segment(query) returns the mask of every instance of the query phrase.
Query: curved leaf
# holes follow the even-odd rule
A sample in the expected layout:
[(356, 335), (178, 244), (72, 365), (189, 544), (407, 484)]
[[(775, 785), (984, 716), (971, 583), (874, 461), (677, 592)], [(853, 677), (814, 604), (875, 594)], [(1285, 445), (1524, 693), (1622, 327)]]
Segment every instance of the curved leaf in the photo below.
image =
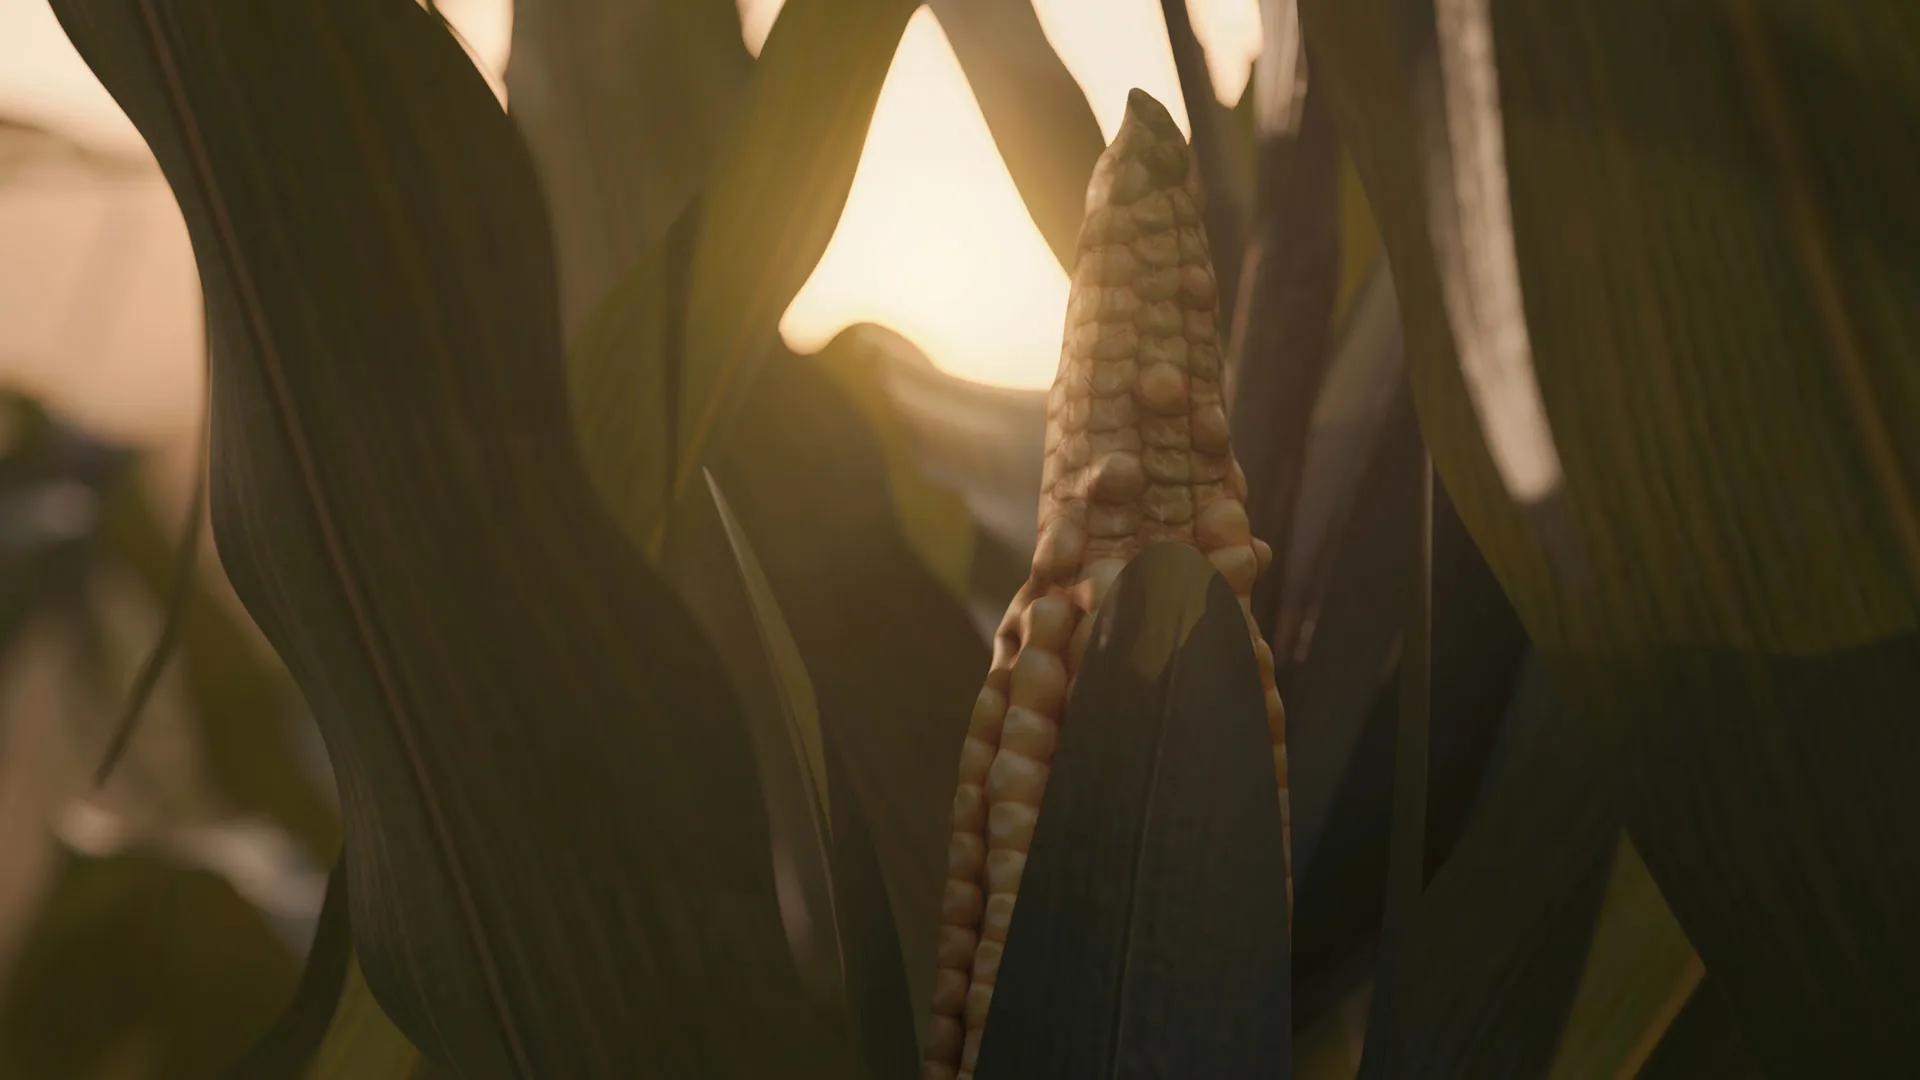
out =
[[(809, 676), (762, 568), (717, 482), (703, 469), (713, 514), (726, 548), (714, 543), (713, 552), (731, 551), (733, 592), (744, 600), (741, 621), (752, 623), (757, 641), (742, 640), (745, 635), (714, 636), (730, 651), (758, 661), (778, 708), (747, 709), (772, 835), (776, 884), (789, 943), (808, 987), (828, 1009), (838, 1009), (845, 997), (846, 966), (832, 870), (831, 800), (819, 714)], [(703, 610), (715, 606), (704, 597), (696, 601), (706, 620), (714, 617)]]
[(397, 1080), (447, 1074), (446, 1070), (422, 1056), (388, 1019), (368, 987), (357, 958), (351, 958), (341, 996), (324, 1039), (304, 1076), (304, 1080)]
[[(270, 655), (263, 654), (241, 621), (203, 581), (194, 581), (180, 611), (181, 667), (192, 697), (210, 768), (221, 793), (234, 801), (236, 809), (261, 814), (289, 831), (316, 862), (323, 863), (339, 848), (341, 827), (336, 813), (299, 757), (292, 724), (283, 719), (298, 693)], [(130, 482), (121, 486), (107, 501), (101, 531), (114, 556), (126, 562), (157, 598), (167, 587), (178, 553), (141, 486)]]
[[(847, 782), (833, 786), (860, 802), (892, 906), (917, 1017), (930, 1017), (938, 922), (951, 824), (952, 788), (973, 699), (989, 661), (988, 648), (963, 609), (915, 555), (899, 532), (883, 455), (856, 407), (813, 358), (781, 353), (759, 380), (713, 474), (734, 499), (741, 525), (753, 536), (771, 538), (756, 549), (815, 686), (825, 738), (839, 747)], [(681, 536), (691, 514), (677, 515), (667, 552), (667, 565), (725, 540)], [(703, 619), (714, 613), (696, 600)]]
[(1612, 870), (1579, 985), (1547, 1080), (1574, 1080), (1593, 1076), (1634, 1077), (1700, 983), (1704, 970), (1631, 841), (1622, 836), (1614, 856)]
[(1246, 619), (1231, 589), (1203, 556), (1181, 544), (1158, 544), (1146, 550), (1124, 570), (1096, 615), (1093, 637), (1071, 696), (997, 980), (976, 1073), (983, 1080), (1100, 1076), (1284, 1077), (1291, 1073), (1286, 887), (1279, 799)]
[[(550, 244), (531, 163), (484, 82), (434, 18), (412, 5), (361, 0), (223, 1), (160, 9), (149, 0), (61, 0), (56, 9), (69, 35), (154, 148), (186, 214), (202, 276), (214, 349), (214, 518), (219, 547), (237, 590), (308, 696), (340, 782), (355, 942), (370, 988), (410, 1040), (466, 1077), (625, 1076), (641, 1058), (677, 1075), (741, 1076), (837, 1066), (845, 1051), (805, 1001), (781, 934), (768, 843), (745, 726), (720, 666), (672, 593), (653, 578), (605, 513), (579, 466), (565, 395)], [(735, 1016), (755, 1016), (756, 1038), (739, 1039)]]
[(1196, 37), (1189, 17), (1187, 0), (1160, 0), (1160, 8), (1188, 117), (1192, 146), (1204, 186), (1204, 222), (1212, 260), (1219, 280), (1220, 319), (1223, 325), (1233, 326), (1247, 240), (1246, 229), (1247, 211), (1239, 199), (1244, 185), (1235, 174), (1236, 165), (1244, 167), (1245, 157), (1234, 153), (1230, 140), (1239, 136), (1237, 117), (1217, 100), (1203, 49)]
[(329, 875), (328, 886), (300, 979), (288, 1006), (267, 1036), (227, 1073), (228, 1080), (293, 1080), (303, 1075), (333, 1023), (347, 978), (352, 952), (351, 930), (347, 912), (346, 876), (343, 862), (337, 862)]
[[(791, 0), (772, 28), (731, 131), (701, 194), (697, 233), (684, 268), (672, 258), (671, 244), (657, 244), (596, 312), (571, 350), (569, 368), (587, 468), (623, 526), (657, 552), (665, 515), (717, 453), (777, 337), (778, 321), (827, 247), (847, 198), (874, 106), (907, 21), (919, 5), (913, 0)], [(677, 281), (685, 286), (684, 306), (667, 302), (668, 288)], [(673, 444), (658, 441), (664, 423)]]
[(961, 64), (1002, 159), (1033, 220), (1062, 266), (1072, 273), (1085, 206), (1086, 188), (1096, 161), (1107, 145), (1084, 92), (1048, 41), (1031, 0), (929, 0)]
[[(907, 363), (931, 364), (916, 348), (897, 334), (874, 324), (855, 324), (807, 360), (835, 382), (868, 423), (886, 461), (887, 488), (891, 494), (899, 530), (927, 566), (957, 599), (967, 599), (969, 574), (976, 556), (974, 523), (958, 487), (933, 471), (918, 453), (915, 436), (890, 393), (896, 369)], [(838, 478), (820, 477), (822, 487), (838, 486)]]
[(1506, 737), (1512, 742), (1478, 812), (1451, 856), (1426, 887), (1395, 986), (1400, 1023), (1391, 1069), (1372, 1075), (1425, 1080), (1529, 1080), (1547, 1073), (1579, 983), (1619, 831), (1621, 746), (1601, 744), (1569, 720), (1565, 707), (1538, 683), (1516, 697)]
[(697, 190), (721, 148), (754, 66), (742, 39), (735, 0), (515, 0), (512, 51), (506, 75), (510, 113), (525, 136), (539, 171), (553, 221), (561, 287), (563, 326), (571, 337), (619, 280), (657, 243)]
[[(1022, 575), (1005, 591), (1009, 596), (1024, 578), (1025, 564), (1037, 542), (1036, 508), (1040, 496), (1046, 414), (1046, 392), (979, 384), (939, 370), (921, 352), (893, 332), (876, 326), (859, 328), (878, 354), (887, 395), (927, 479), (959, 494), (980, 529), (1020, 557)], [(994, 600), (1004, 606), (1004, 594)]]
[[(790, 942), (817, 989), (849, 1007), (871, 1077), (909, 1074), (918, 1060), (912, 1007), (893, 907), (860, 798), (845, 793), (851, 786), (844, 755), (820, 720), (810, 679), (772, 587), (716, 480), (707, 476), (714, 514), (678, 513), (670, 556), (682, 570), (681, 580), (698, 591), (700, 616), (735, 652), (756, 652), (738, 623), (747, 615), (757, 628), (766, 670), (744, 672), (740, 680), (751, 688), (763, 683), (780, 702), (781, 731), (756, 731), (776, 848), (784, 843), (791, 851), (785, 862), (795, 893), (782, 895)], [(737, 592), (712, 579), (711, 560), (686, 561), (692, 552), (718, 550), (730, 547), (736, 567)], [(770, 709), (749, 707), (763, 729), (777, 726)]]
[(1533, 362), (1563, 472), (1562, 523), (1585, 557), (1585, 578), (1562, 581), (1547, 543), (1502, 485), (1458, 365), (1428, 206), (1446, 130), (1431, 116), (1435, 27), (1408, 21), (1427, 9), (1379, 0), (1302, 0), (1307, 33), (1383, 229), (1407, 329), (1409, 373), (1435, 464), (1536, 642), (1560, 660), (1583, 741), (1625, 746), (1625, 823), (1664, 896), (1726, 996), (1741, 1036), (1773, 1067), (1812, 1074), (1871, 1071), (1915, 1059), (1913, 1001), (1920, 1001), (1920, 937), (1903, 914), (1920, 904), (1920, 863), (1885, 853), (1920, 849), (1920, 791), (1903, 779), (1920, 766), (1913, 656), (1920, 601), (1912, 546), (1920, 389), (1910, 357), (1919, 303), (1913, 207), (1871, 194), (1906, 189), (1920, 177), (1908, 137), (1920, 115), (1920, 28), (1905, 5), (1572, 3), (1552, 11), (1492, 3), (1474, 51), (1495, 64), (1516, 265)]

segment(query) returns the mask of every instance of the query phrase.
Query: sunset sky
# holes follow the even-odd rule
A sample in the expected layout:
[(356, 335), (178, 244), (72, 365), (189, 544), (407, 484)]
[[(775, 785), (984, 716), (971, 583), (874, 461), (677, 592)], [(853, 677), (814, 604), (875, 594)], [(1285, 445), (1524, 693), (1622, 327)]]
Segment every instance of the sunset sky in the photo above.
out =
[[(1043, 387), (1054, 372), (1067, 280), (1024, 210), (938, 21), (924, 8), (912, 20), (890, 69), (843, 219), (825, 256), (781, 324), (782, 334), (802, 352), (816, 348), (853, 321), (876, 321), (906, 334), (946, 370), (985, 382)], [(0, 188), (0, 376), (103, 433), (142, 442), (193, 430), (201, 407), (198, 285), (184, 229), (164, 184), (149, 168), (103, 177), (77, 163), (35, 165)], [(69, 45), (43, 0), (6, 0), (0, 4), (0, 114), (59, 132), (94, 149), (139, 161), (148, 156), (138, 135)], [(1117, 127), (1128, 89), (1140, 86), (1164, 102), (1184, 127), (1185, 111), (1156, 0), (1035, 0), (1042, 27), (1080, 85), (1108, 137)], [(1207, 47), (1217, 97), (1237, 100), (1260, 44), (1258, 0), (1188, 0), (1197, 33)], [(508, 0), (438, 0), (482, 69), (495, 83), (507, 60), (512, 25)], [(743, 41), (757, 52), (782, 0), (741, 0)]]

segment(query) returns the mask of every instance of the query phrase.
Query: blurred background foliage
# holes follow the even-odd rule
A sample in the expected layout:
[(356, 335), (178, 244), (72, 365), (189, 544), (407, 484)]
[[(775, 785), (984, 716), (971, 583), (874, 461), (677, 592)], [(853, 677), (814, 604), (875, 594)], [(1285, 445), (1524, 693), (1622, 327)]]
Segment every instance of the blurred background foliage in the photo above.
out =
[[(1086, 178), (1136, 84), (1167, 104), (1201, 160), (1231, 339), (1235, 432), (1254, 524), (1280, 568), (1256, 599), (1290, 712), (1297, 893), (1291, 963), (1295, 1076), (1858, 1076), (1913, 1057), (1919, 984), (1914, 625), (1919, 563), (1912, 209), (1887, 198), (1920, 175), (1916, 24), (1893, 0), (1847, 12), (1794, 3), (1520, 5), (1386, 0), (942, 0), (467, 0), (435, 4), (525, 140), (545, 196), (582, 462), (601, 497), (729, 660), (759, 649), (754, 613), (723, 587), (709, 473), (755, 545), (876, 855), (916, 1016), (925, 1016), (936, 909), (957, 747), (997, 620), (1032, 554), (1045, 404)], [(187, 231), (152, 156), (37, 0), (0, 11), (0, 370), (9, 385), (0, 439), (0, 1077), (203, 1078), (315, 1035), (314, 1078), (422, 1075), (428, 1068), (387, 1020), (321, 903), (341, 838), (333, 778), (297, 691), (225, 580), (206, 529), (182, 529), (198, 478), (206, 335)], [(109, 782), (91, 780), (172, 597), (181, 536), (195, 572), (176, 606), (179, 644)], [(1394, 767), (1408, 686), (1424, 689), (1427, 769), (1419, 786)], [(734, 670), (745, 711), (779, 709), (779, 689)], [(1395, 816), (1413, 798), (1425, 825), (1409, 839)]]

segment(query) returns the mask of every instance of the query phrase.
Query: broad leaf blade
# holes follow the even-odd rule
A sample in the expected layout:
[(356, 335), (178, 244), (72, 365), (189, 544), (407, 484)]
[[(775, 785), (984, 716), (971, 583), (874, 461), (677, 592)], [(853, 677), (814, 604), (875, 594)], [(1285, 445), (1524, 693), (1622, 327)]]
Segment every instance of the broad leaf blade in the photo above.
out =
[[(214, 781), (239, 810), (263, 815), (289, 831), (318, 864), (339, 849), (341, 822), (298, 756), (292, 724), (285, 719), (298, 694), (282, 669), (259, 648), (243, 622), (203, 580), (194, 582), (181, 610), (181, 668), (192, 697)], [(167, 586), (177, 552), (140, 485), (127, 482), (108, 499), (102, 524), (103, 538), (113, 555), (125, 562), (157, 598)]]
[(1102, 606), (1068, 709), (997, 981), (976, 1074), (984, 1079), (1188, 1075), (1230, 1078), (1289, 1075), (1291, 1062), (1285, 881), (1278, 800), (1255, 664), (1244, 617), (1230, 587), (1196, 551), (1164, 543), (1145, 550), (1122, 574)]
[(563, 325), (570, 335), (662, 236), (694, 195), (722, 147), (754, 66), (743, 42), (735, 0), (517, 0), (513, 12), (513, 44), (507, 74), (509, 108), (534, 154), (553, 219), (561, 285)]
[(959, 751), (989, 650), (961, 607), (923, 565), (900, 535), (883, 455), (855, 406), (814, 360), (781, 352), (758, 381), (714, 475), (733, 496), (741, 524), (752, 536), (772, 538), (757, 549), (816, 689), (825, 737), (840, 748), (847, 782), (834, 787), (861, 803), (897, 922), (916, 1018), (930, 1018), (938, 923)]
[(227, 1076), (227, 1080), (405, 1080), (423, 1060), (420, 1054), (392, 1025), (373, 998), (353, 952), (348, 918), (345, 865), (338, 862), (330, 875), (326, 897), (300, 980), (290, 1003), (275, 1026)]
[[(749, 742), (723, 671), (670, 591), (653, 578), (606, 515), (579, 468), (564, 390), (550, 244), (531, 164), (483, 81), (434, 18), (410, 4), (309, 0), (265, 6), (229, 0), (159, 11), (144, 0), (63, 0), (56, 9), (67, 32), (154, 148), (188, 219), (208, 301), (213, 349), (215, 535), (236, 588), (305, 691), (339, 776), (356, 946), (370, 986), (407, 1037), (466, 1076), (625, 1076), (640, 1058), (676, 1074), (759, 1077), (777, 1068), (834, 1068), (843, 1051), (806, 1002), (783, 944)], [(738, 1038), (738, 1015), (758, 1017), (757, 1038)]]
[[(898, 335), (874, 324), (857, 324), (844, 331), (806, 361), (832, 380), (864, 418), (885, 461), (887, 485), (900, 533), (926, 565), (956, 599), (967, 600), (970, 572), (977, 556), (975, 524), (957, 486), (939, 476), (923, 462), (914, 435), (891, 394), (893, 373), (900, 364), (915, 362), (931, 366), (922, 353)], [(837, 478), (821, 477), (822, 488), (835, 487)]]
[(1592, 1076), (1634, 1077), (1700, 983), (1705, 971), (1660, 894), (1659, 889), (1631, 842), (1623, 836), (1614, 855), (1612, 870), (1579, 986), (1547, 1080), (1572, 1080)]
[[(777, 337), (778, 321), (826, 248), (847, 198), (875, 102), (906, 23), (918, 5), (910, 0), (793, 0), (774, 25), (723, 150), (702, 190), (700, 222), (687, 268), (674, 267), (665, 244), (656, 245), (604, 303), (571, 351), (570, 368), (586, 464), (599, 489), (629, 533), (656, 549), (665, 515), (715, 456)], [(688, 289), (682, 311), (664, 300), (668, 283), (683, 278)], [(669, 416), (675, 444), (662, 454), (656, 438)], [(669, 364), (670, 340), (678, 344), (684, 363)]]
[(1517, 266), (1534, 366), (1563, 469), (1565, 525), (1587, 558), (1585, 582), (1562, 583), (1539, 536), (1502, 486), (1459, 370), (1429, 218), (1432, 127), (1415, 106), (1432, 103), (1403, 4), (1302, 0), (1317, 71), (1336, 86), (1336, 113), (1378, 212), (1408, 330), (1409, 369), (1436, 464), (1536, 642), (1559, 657), (1589, 741), (1629, 744), (1625, 822), (1665, 898), (1725, 994), (1741, 1035), (1771, 1067), (1814, 1074), (1909, 1067), (1920, 982), (1920, 937), (1905, 914), (1920, 903), (1920, 864), (1885, 854), (1920, 847), (1920, 742), (1913, 731), (1916, 588), (1913, 481), (1920, 463), (1911, 416), (1920, 406), (1910, 355), (1916, 302), (1912, 207), (1871, 198), (1916, 182), (1909, 132), (1920, 109), (1912, 59), (1920, 33), (1905, 5), (1575, 3), (1551, 12), (1493, 3), (1479, 53), (1496, 65)]

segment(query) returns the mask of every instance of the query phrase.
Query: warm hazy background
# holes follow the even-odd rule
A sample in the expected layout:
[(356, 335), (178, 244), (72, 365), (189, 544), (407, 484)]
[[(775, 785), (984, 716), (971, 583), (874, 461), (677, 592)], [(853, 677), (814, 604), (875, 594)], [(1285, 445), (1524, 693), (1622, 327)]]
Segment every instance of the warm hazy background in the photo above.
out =
[[(56, 131), (88, 149), (71, 160), (16, 163), (0, 148), (0, 379), (19, 386), (103, 435), (149, 445), (178, 444), (196, 424), (201, 394), (198, 287), (183, 225), (138, 136), (69, 46), (43, 0), (0, 0), (0, 115)], [(817, 348), (848, 324), (869, 320), (897, 329), (947, 370), (989, 383), (1042, 388), (1052, 374), (1067, 283), (1017, 196), (947, 39), (930, 11), (921, 9), (902, 40), (882, 94), (846, 211), (829, 249), (781, 324), (782, 334), (800, 352)], [(1156, 0), (1035, 0), (1046, 34), (1084, 90), (1105, 133), (1112, 137), (1128, 89), (1139, 85), (1167, 104), (1184, 127), (1187, 117)], [(1216, 94), (1229, 105), (1239, 99), (1261, 42), (1257, 0), (1188, 0), (1197, 35), (1206, 46)], [(442, 0), (441, 5), (498, 89), (511, 35), (511, 0)], [(743, 40), (756, 52), (784, 0), (741, 0)]]

